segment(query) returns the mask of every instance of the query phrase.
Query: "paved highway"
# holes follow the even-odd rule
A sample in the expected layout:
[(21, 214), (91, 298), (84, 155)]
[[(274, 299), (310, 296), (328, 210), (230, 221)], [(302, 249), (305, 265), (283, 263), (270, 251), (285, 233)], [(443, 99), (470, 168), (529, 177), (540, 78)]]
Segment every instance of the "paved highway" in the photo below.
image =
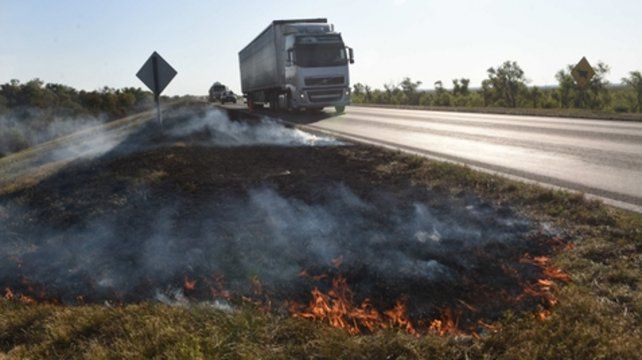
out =
[(633, 122), (484, 114), (359, 107), (354, 106), (348, 108), (345, 114), (333, 117), (328, 113), (317, 115), (277, 115), (312, 130), (327, 132), (355, 140), (399, 149), (435, 158), (469, 165), (475, 168), (521, 179), (583, 192), (614, 205), (642, 212), (642, 123)]

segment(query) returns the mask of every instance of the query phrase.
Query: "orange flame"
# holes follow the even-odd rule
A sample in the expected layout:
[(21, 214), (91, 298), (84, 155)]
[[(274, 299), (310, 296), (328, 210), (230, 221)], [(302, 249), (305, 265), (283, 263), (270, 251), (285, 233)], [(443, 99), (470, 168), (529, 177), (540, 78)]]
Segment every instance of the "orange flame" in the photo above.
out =
[(14, 299), (14, 294), (10, 288), (5, 288), (5, 293), (4, 297), (5, 299), (10, 301)]
[(36, 302), (32, 297), (22, 294), (20, 296), (20, 301), (25, 304), (33, 304)]
[(34, 304), (36, 301), (31, 297), (21, 293), (14, 294), (14, 292), (9, 288), (5, 288), (4, 300), (5, 299), (11, 301), (17, 300), (25, 304)]
[(327, 275), (325, 274), (315, 275), (311, 275), (307, 272), (308, 271), (304, 269), (300, 271), (298, 275), (300, 277), (306, 277), (311, 278), (316, 281), (320, 281), (327, 278)]
[(225, 283), (223, 275), (213, 275), (210, 281), (206, 281), (209, 285), (210, 290), (210, 294), (213, 299), (219, 298), (223, 298), (229, 300), (232, 296), (231, 292), (225, 289)]
[(478, 320), (478, 326), (487, 330), (491, 332), (496, 332), (500, 330), (500, 326), (497, 324), (491, 324), (486, 322), (482, 320)]
[(332, 288), (325, 294), (316, 287), (311, 291), (312, 299), (308, 305), (301, 311), (301, 305), (294, 303), (290, 306), (290, 310), (294, 316), (326, 322), (333, 327), (344, 329), (351, 334), (356, 334), (366, 331), (372, 332), (376, 330), (394, 327), (400, 328), (411, 334), (418, 335), (408, 316), (405, 301), (399, 299), (393, 308), (382, 313), (377, 310), (367, 298), (358, 306), (353, 303), (353, 294), (344, 277), (338, 276), (332, 280)]
[(429, 330), (430, 331), (443, 336), (448, 334), (455, 335), (461, 333), (458, 329), (458, 320), (453, 314), (452, 309), (447, 308), (442, 311), (441, 319), (435, 319), (430, 323)]
[(391, 326), (396, 326), (400, 328), (413, 335), (417, 335), (417, 332), (414, 328), (411, 322), (406, 315), (407, 311), (405, 301), (401, 300), (397, 300), (394, 308), (386, 311), (384, 313), (390, 320)]
[[(520, 260), (521, 263), (525, 263), (532, 264), (541, 268), (544, 278), (538, 279), (534, 285), (525, 285), (523, 289), (524, 294), (534, 297), (538, 297), (543, 299), (548, 307), (552, 307), (558, 304), (558, 298), (552, 293), (555, 287), (555, 280), (567, 283), (572, 281), (571, 276), (560, 269), (550, 264), (550, 257), (542, 256), (531, 257), (529, 254), (525, 254)], [(537, 313), (538, 319), (545, 320), (551, 316), (551, 312), (546, 309)]]
[(548, 319), (550, 318), (552, 314), (551, 311), (547, 310), (542, 310), (538, 312), (537, 315), (538, 318), (543, 321)]
[(183, 286), (183, 288), (187, 291), (193, 291), (196, 287), (197, 280), (190, 280), (186, 275)]
[(547, 276), (552, 279), (557, 280), (567, 283), (572, 281), (571, 277), (560, 269), (555, 267), (550, 266), (543, 269), (543, 273)]

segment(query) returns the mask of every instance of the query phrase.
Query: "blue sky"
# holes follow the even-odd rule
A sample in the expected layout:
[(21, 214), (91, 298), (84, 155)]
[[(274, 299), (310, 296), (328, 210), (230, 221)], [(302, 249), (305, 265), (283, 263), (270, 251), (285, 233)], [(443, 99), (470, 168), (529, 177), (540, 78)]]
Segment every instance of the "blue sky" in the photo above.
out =
[(356, 64), (352, 68), (352, 80), (380, 87), (385, 83), (398, 81), (407, 76), (424, 82), (423, 88), (432, 88), (434, 81), (441, 80), (448, 85), (453, 78), (468, 77), (477, 86), (485, 76), (485, 70), (508, 59), (518, 61), (533, 85), (555, 84), (554, 74), (566, 64), (575, 63), (584, 55), (592, 62), (603, 61), (611, 66), (610, 80), (617, 82), (631, 70), (642, 70), (642, 0), (596, 1), (591, 0), (549, 1), (488, 0), (462, 1), (397, 0), (235, 1), (60, 0), (56, 1), (16, 0), (0, 0), (0, 83), (16, 78), (22, 81), (37, 77), (47, 82), (57, 82), (88, 90), (103, 87), (143, 86), (134, 75), (152, 51), (156, 50), (178, 70), (178, 75), (166, 90), (166, 94), (205, 94), (212, 82), (219, 80), (237, 91), (240, 87), (237, 53), (274, 19), (309, 17), (327, 17), (343, 35), (347, 44), (355, 49)]

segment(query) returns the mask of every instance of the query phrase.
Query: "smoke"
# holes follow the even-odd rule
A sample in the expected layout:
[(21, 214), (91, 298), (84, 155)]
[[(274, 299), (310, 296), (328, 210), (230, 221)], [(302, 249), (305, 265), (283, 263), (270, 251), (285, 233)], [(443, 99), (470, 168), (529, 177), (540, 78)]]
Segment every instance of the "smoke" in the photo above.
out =
[[(43, 196), (29, 202), (17, 198), (0, 197), (0, 285), (36, 297), (74, 303), (80, 295), (89, 302), (154, 300), (183, 306), (192, 299), (209, 300), (212, 307), (229, 310), (223, 292), (250, 296), (254, 293), (253, 282), (258, 279), (273, 299), (306, 301), (311, 287), (338, 274), (344, 274), (359, 299), (370, 298), (379, 308), (388, 308), (399, 296), (412, 296), (412, 312), (425, 314), (455, 299), (475, 301), (475, 288), (490, 291), (521, 290), (523, 280), (506, 271), (505, 263), (516, 264), (523, 253), (534, 251), (532, 239), (547, 231), (505, 208), (495, 208), (474, 197), (454, 199), (444, 194), (423, 189), (432, 202), (399, 200), (399, 195), (376, 188), (361, 190), (358, 195), (349, 186), (334, 182), (306, 186), (303, 181), (295, 193), (265, 182), (233, 191), (214, 191), (196, 198), (142, 183), (126, 185), (116, 181), (105, 189), (84, 188), (96, 195), (89, 198), (69, 199), (48, 194), (49, 188), (40, 189)], [(165, 132), (159, 133), (151, 121), (138, 129), (94, 129), (55, 150), (55, 157), (103, 154), (117, 156), (187, 141), (201, 145), (221, 147), (244, 146), (328, 146), (340, 144), (336, 139), (314, 136), (264, 118), (253, 124), (232, 120), (219, 110), (200, 111), (180, 109), (167, 113)], [(101, 207), (86, 203), (119, 202), (119, 207)], [(80, 179), (64, 179), (58, 189), (64, 189)], [(91, 163), (73, 174), (97, 171)], [(187, 279), (197, 282), (193, 289), (182, 290)]]
[(223, 111), (209, 108), (205, 111), (201, 108), (170, 109), (165, 115), (165, 130), (160, 131), (155, 121), (139, 126), (131, 127), (129, 123), (124, 123), (119, 127), (105, 128), (105, 116), (93, 117), (66, 117), (56, 116), (45, 121), (39, 119), (48, 117), (43, 111), (35, 109), (0, 116), (0, 157), (63, 136), (68, 136), (40, 153), (33, 155), (25, 166), (35, 166), (45, 163), (95, 157), (107, 154), (117, 148), (115, 154), (119, 156), (170, 145), (186, 140), (203, 145), (228, 147), (235, 146), (263, 146), (267, 145), (288, 146), (338, 146), (344, 144), (334, 138), (316, 135), (293, 128), (289, 128), (272, 119), (264, 118), (257, 122), (234, 121)]
[(128, 132), (124, 132), (110, 131), (100, 126), (97, 126), (87, 131), (77, 138), (70, 141), (66, 142), (61, 146), (55, 148), (46, 156), (53, 161), (67, 160), (81, 158), (90, 158), (99, 156), (109, 152), (121, 143), (128, 134)]
[(106, 116), (85, 116), (71, 117), (56, 115), (53, 116), (42, 110), (38, 109), (23, 109), (17, 112), (11, 112), (0, 115), (0, 156), (7, 155), (44, 142), (85, 129), (99, 126), (105, 123), (107, 118)]
[[(287, 127), (273, 119), (265, 117), (255, 123), (232, 121), (223, 111), (216, 109), (210, 109), (204, 112), (199, 113), (192, 110), (186, 110), (172, 115), (180, 120), (174, 120), (167, 133), (171, 137), (179, 138), (196, 134), (207, 134), (206, 140), (208, 144), (216, 146), (239, 146), (262, 145), (295, 146), (335, 146), (343, 144), (332, 137), (319, 136), (296, 129)], [(187, 118), (186, 122), (180, 118)]]
[(228, 147), (235, 146), (335, 146), (343, 144), (334, 138), (314, 135), (294, 128), (289, 128), (274, 120), (266, 118), (254, 123), (231, 120), (225, 112), (210, 108), (205, 110), (201, 107), (183, 107), (168, 110), (165, 115), (165, 130), (160, 130), (155, 121), (134, 125), (126, 122), (118, 126), (105, 126), (105, 117), (64, 117), (58, 116), (46, 121), (39, 120), (39, 116), (47, 117), (41, 110), (25, 110), (19, 114), (10, 114), (0, 117), (0, 156), (51, 140), (66, 136), (18, 161), (12, 161), (8, 168), (2, 169), (4, 174), (0, 181), (10, 181), (39, 166), (56, 162), (63, 164), (73, 160), (94, 158), (102, 156), (121, 156), (187, 141), (199, 145)]
[[(78, 295), (89, 301), (117, 300), (130, 301), (153, 299), (169, 303), (185, 303), (179, 290), (186, 276), (203, 283), (221, 274), (225, 280), (225, 288), (237, 294), (252, 294), (251, 279), (256, 278), (278, 299), (302, 299), (309, 289), (309, 279), (299, 276), (303, 269), (310, 273), (347, 271), (355, 279), (357, 293), (363, 296), (373, 293), (387, 294), (390, 299), (412, 292), (423, 296), (429, 305), (441, 296), (434, 291), (445, 286), (455, 289), (462, 287), (465, 278), (489, 266), (486, 259), (477, 255), (481, 249), (494, 248), (526, 251), (528, 244), (528, 234), (535, 229), (533, 224), (477, 202), (469, 207), (432, 207), (428, 204), (390, 205), (386, 197), (377, 195), (366, 202), (342, 184), (331, 184), (321, 191), (320, 201), (313, 204), (294, 197), (284, 196), (270, 186), (252, 188), (243, 196), (223, 196), (202, 202), (174, 199), (172, 206), (159, 207), (146, 199), (146, 191), (134, 191), (127, 196), (132, 206), (127, 210), (64, 229), (40, 227), (24, 220), (34, 215), (13, 205), (1, 207), (6, 215), (0, 219), (0, 285), (21, 288), (43, 289), (49, 296), (73, 303)], [(330, 264), (341, 258), (342, 264), (338, 270)], [(478, 279), (481, 285), (495, 286), (483, 282), (495, 279)], [(208, 300), (209, 293), (201, 295)]]

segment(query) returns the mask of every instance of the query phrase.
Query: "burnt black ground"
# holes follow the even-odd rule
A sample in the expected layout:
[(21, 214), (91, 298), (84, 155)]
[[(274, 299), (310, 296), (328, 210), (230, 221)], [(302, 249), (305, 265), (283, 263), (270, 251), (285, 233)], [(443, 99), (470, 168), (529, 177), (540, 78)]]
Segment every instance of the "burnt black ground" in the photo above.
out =
[[(311, 287), (329, 288), (329, 280), (315, 281), (297, 274), (304, 269), (310, 274), (344, 275), (355, 292), (356, 302), (369, 298), (381, 309), (390, 308), (398, 298), (406, 298), (412, 316), (431, 319), (444, 307), (458, 308), (462, 301), (480, 309), (469, 318), (495, 318), (507, 308), (534, 308), (538, 299), (513, 302), (525, 283), (531, 283), (541, 276), (537, 267), (518, 262), (522, 254), (543, 255), (551, 251), (545, 241), (552, 235), (511, 210), (510, 206), (493, 204), (464, 191), (457, 192), (416, 186), (405, 173), (417, 166), (416, 159), (364, 145), (324, 146), (212, 146), (210, 140), (217, 135), (206, 129), (181, 137), (167, 136), (173, 127), (180, 127), (191, 116), (208, 111), (200, 106), (168, 116), (164, 134), (153, 123), (141, 129), (110, 151), (97, 158), (76, 161), (36, 185), (1, 196), (0, 201), (5, 216), (0, 217), (0, 285), (40, 299), (74, 303), (80, 295), (86, 302), (147, 300), (182, 287), (185, 278), (198, 280), (196, 289), (185, 293), (195, 299), (209, 299), (214, 277), (223, 275), (226, 288), (237, 294), (252, 295), (251, 278), (260, 279), (272, 300), (307, 301)], [(433, 240), (429, 232), (431, 223), (438, 231), (440, 240)], [(235, 121), (259, 122), (234, 112)], [(342, 258), (342, 266), (333, 267), (331, 259)]]

